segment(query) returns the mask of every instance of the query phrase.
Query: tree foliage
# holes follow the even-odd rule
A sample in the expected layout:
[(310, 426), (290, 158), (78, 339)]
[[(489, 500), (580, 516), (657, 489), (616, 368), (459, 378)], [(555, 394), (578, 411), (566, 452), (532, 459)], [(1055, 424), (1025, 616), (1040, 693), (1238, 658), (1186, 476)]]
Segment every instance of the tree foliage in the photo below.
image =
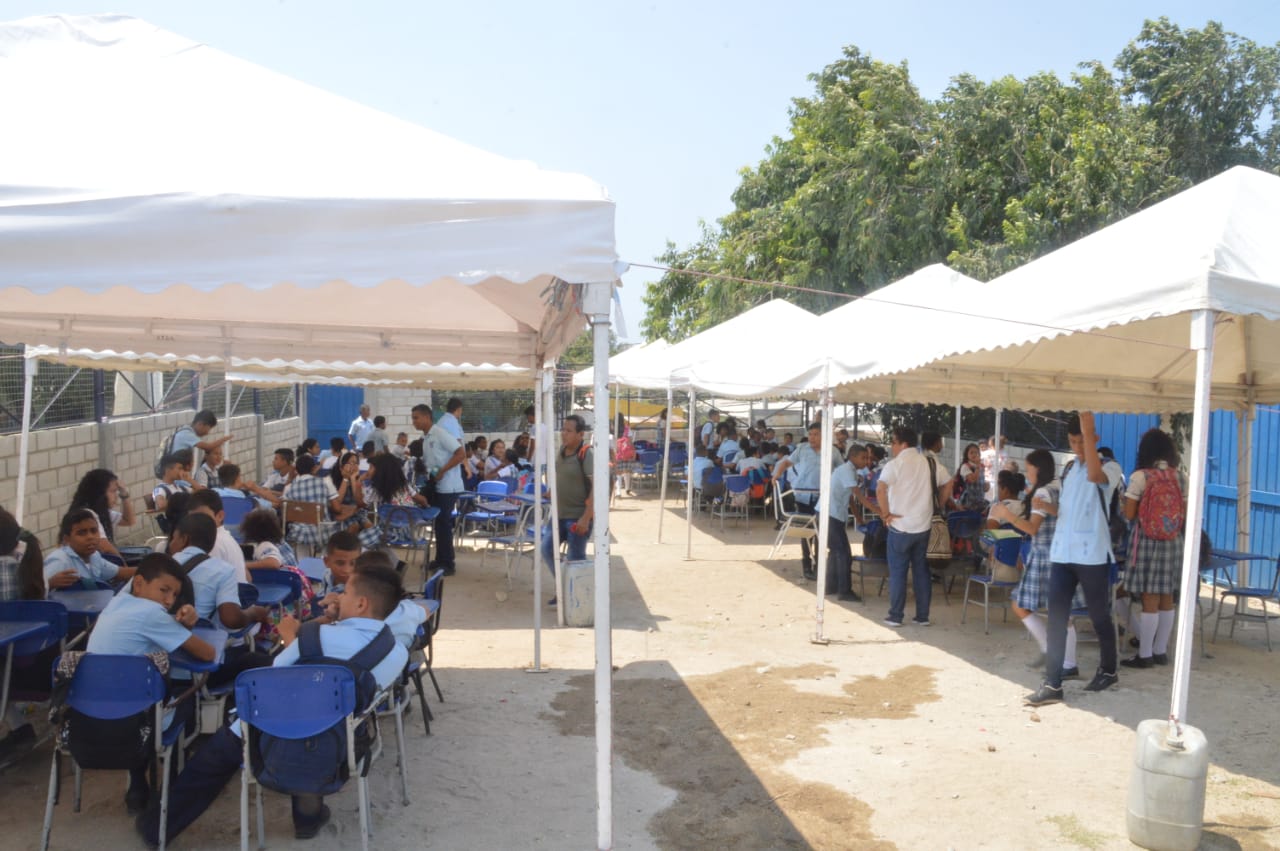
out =
[[(1099, 62), (1085, 62), (1066, 82), (1050, 73), (985, 82), (960, 73), (936, 101), (925, 100), (913, 85), (906, 65), (881, 63), (852, 46), (812, 79), (814, 93), (791, 103), (789, 135), (772, 139), (760, 164), (742, 171), (731, 212), (713, 226), (703, 223), (699, 240), (684, 249), (671, 243), (657, 260), (669, 268), (704, 273), (668, 272), (646, 292), (645, 336), (676, 341), (778, 295), (818, 313), (845, 301), (839, 294), (863, 294), (933, 262), (943, 262), (984, 281), (1130, 214), (1225, 168), (1242, 163), (1275, 171), (1280, 163), (1280, 134), (1273, 122), (1280, 105), (1280, 47), (1258, 45), (1211, 22), (1202, 30), (1184, 30), (1162, 19), (1148, 22), (1116, 60), (1116, 75)], [(784, 284), (793, 289), (733, 281), (707, 274)]]

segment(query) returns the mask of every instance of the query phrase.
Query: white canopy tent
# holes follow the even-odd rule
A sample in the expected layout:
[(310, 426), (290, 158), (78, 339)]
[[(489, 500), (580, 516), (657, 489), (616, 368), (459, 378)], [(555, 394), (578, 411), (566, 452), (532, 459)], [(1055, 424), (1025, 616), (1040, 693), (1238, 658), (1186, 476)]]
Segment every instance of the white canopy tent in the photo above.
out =
[[(614, 205), (602, 187), (581, 176), (545, 171), (531, 163), (507, 160), (319, 90), (126, 16), (38, 17), (0, 25), (0, 107), (12, 132), (0, 135), (0, 339), (59, 349), (152, 351), (181, 360), (249, 358), (353, 363), (513, 365), (533, 378), (591, 321), (599, 363), (607, 365), (610, 292), (621, 269), (614, 243)], [(597, 455), (595, 528), (598, 846), (612, 845), (610, 634), (607, 455)], [(596, 403), (607, 406), (607, 386), (597, 381)], [(27, 406), (35, 360), (27, 360)]]
[[(664, 338), (632, 346), (624, 351), (610, 357), (608, 383), (613, 384), (618, 382), (615, 376), (626, 374), (647, 358), (664, 351), (670, 346)], [(593, 366), (574, 373), (572, 380), (573, 387), (577, 388), (594, 387), (595, 371)]]
[[(1186, 529), (1202, 527), (1208, 414), (1210, 404), (1241, 410), (1243, 431), (1254, 404), (1280, 402), (1280, 246), (1273, 237), (1280, 222), (1280, 177), (1239, 166), (982, 286), (981, 312), (1005, 326), (1003, 333), (970, 337), (955, 329), (931, 341), (929, 351), (875, 364), (838, 391), (863, 397), (864, 387), (892, 387), (892, 395), (903, 400), (1039, 408), (1166, 412), (1194, 409)], [(1190, 647), (1195, 613), (1198, 547), (1187, 546), (1184, 553), (1178, 647)], [(1175, 729), (1185, 720), (1191, 653), (1177, 653), (1170, 713)]]

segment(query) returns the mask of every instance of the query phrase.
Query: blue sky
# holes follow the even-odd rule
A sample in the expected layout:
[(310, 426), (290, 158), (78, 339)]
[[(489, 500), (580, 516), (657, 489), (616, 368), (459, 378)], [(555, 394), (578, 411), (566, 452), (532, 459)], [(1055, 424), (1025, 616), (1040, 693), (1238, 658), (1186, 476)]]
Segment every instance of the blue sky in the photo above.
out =
[[(770, 138), (786, 132), (790, 100), (812, 91), (806, 76), (838, 58), (843, 45), (852, 44), (881, 61), (905, 62), (923, 95), (935, 98), (953, 75), (967, 71), (983, 79), (1051, 70), (1065, 77), (1082, 60), (1112, 61), (1148, 17), (1168, 16), (1183, 27), (1200, 27), (1210, 18), (1262, 44), (1280, 42), (1280, 5), (1273, 0), (1168, 2), (1078, 0), (1070, 4), (973, 2), (874, 3), (795, 0), (787, 3), (739, 2), (474, 2), (291, 0), (116, 0), (106, 9), (35, 0), (2, 0), (0, 17), (105, 11), (128, 13), (233, 54), (508, 157), (532, 160), (547, 168), (580, 172), (607, 186), (617, 203), (618, 250), (624, 260), (651, 262), (669, 239), (683, 246), (698, 237), (698, 220), (713, 221), (728, 211), (740, 168), (758, 163)], [(638, 337), (644, 286), (659, 273), (638, 269), (624, 276), (623, 300), (630, 337)]]

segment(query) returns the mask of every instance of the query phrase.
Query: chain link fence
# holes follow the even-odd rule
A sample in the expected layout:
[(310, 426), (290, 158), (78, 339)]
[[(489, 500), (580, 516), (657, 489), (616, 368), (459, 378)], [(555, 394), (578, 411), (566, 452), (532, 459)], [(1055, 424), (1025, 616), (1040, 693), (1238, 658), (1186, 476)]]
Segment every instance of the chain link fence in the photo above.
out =
[[(224, 373), (181, 370), (170, 372), (118, 372), (114, 370), (99, 370), (41, 361), (33, 380), (31, 414), (31, 429), (54, 428), (121, 417), (197, 409), (197, 398), (221, 419), (228, 415)], [(0, 434), (21, 431), (24, 396), (24, 359), (22, 346), (0, 345)], [(258, 408), (267, 422), (296, 416), (296, 394), (292, 385), (257, 391)], [(231, 416), (254, 414), (255, 391), (243, 385), (232, 384)]]

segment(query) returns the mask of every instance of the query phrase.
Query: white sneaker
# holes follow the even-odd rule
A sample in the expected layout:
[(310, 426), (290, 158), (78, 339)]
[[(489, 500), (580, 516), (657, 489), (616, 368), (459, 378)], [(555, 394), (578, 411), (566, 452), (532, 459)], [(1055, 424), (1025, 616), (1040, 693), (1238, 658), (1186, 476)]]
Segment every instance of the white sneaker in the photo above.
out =
[(902, 622), (894, 620), (890, 618), (886, 618), (882, 621), (886, 626), (897, 629), (903, 626)]

